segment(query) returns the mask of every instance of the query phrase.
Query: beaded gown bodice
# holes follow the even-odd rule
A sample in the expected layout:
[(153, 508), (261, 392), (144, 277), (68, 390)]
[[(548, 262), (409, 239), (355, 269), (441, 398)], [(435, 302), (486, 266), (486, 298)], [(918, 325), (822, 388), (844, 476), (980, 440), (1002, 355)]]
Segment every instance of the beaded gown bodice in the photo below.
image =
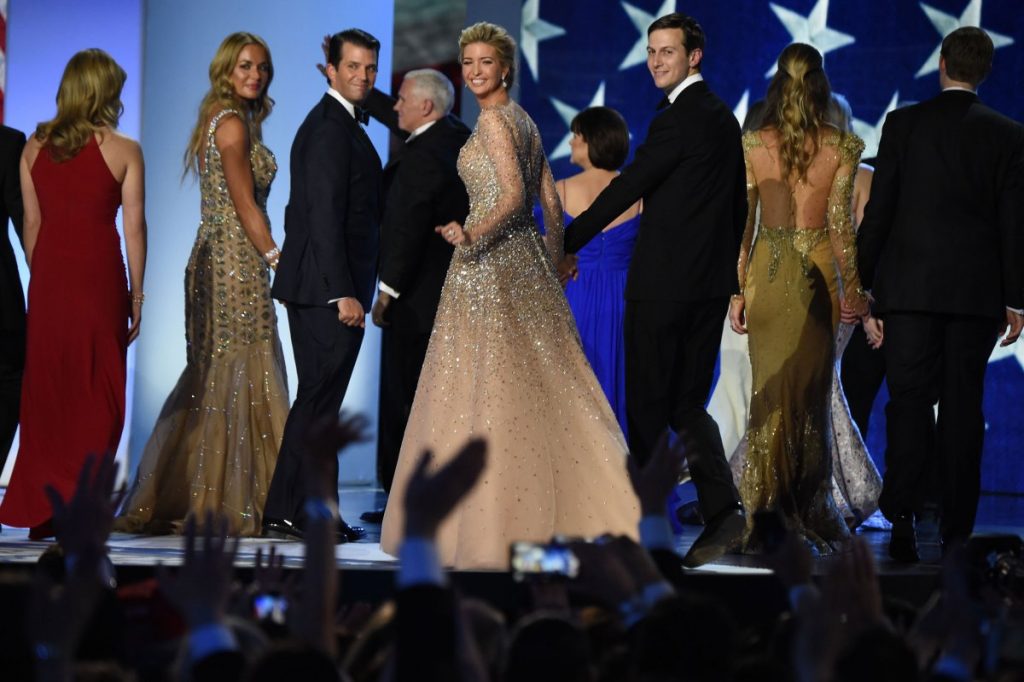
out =
[[(214, 141), (215, 130), (225, 116), (240, 114), (227, 108), (214, 116), (210, 122), (203, 167), (200, 174), (201, 222), (186, 273), (186, 285), (191, 295), (186, 296), (187, 348), (189, 362), (201, 362), (229, 351), (237, 344), (250, 344), (256, 341), (267, 341), (276, 336), (276, 314), (268, 294), (269, 268), (242, 228), (227, 187), (221, 156)], [(272, 152), (258, 140), (252, 139), (250, 163), (253, 174), (255, 199), (267, 222), (266, 205), (271, 185), (277, 170), (276, 160)]]
[[(508, 544), (515, 540), (544, 541), (555, 535), (594, 536), (606, 532), (635, 536), (639, 510), (625, 471), (626, 444), (604, 393), (584, 355), (574, 321), (555, 272), (554, 261), (562, 256), (563, 227), (561, 207), (535, 124), (516, 103), (482, 109), (476, 129), (460, 153), (458, 167), (471, 201), (465, 229), (472, 242), (456, 248), (445, 282), (403, 443), (382, 529), (381, 549), (395, 555), (402, 538), (404, 490), (424, 449), (434, 452), (431, 471), (445, 464), (471, 436), (486, 438), (489, 458), (479, 483), (441, 527), (438, 536), (439, 555), (445, 564), (465, 568), (508, 568)], [(535, 198), (543, 205), (547, 233), (542, 241), (531, 212)]]

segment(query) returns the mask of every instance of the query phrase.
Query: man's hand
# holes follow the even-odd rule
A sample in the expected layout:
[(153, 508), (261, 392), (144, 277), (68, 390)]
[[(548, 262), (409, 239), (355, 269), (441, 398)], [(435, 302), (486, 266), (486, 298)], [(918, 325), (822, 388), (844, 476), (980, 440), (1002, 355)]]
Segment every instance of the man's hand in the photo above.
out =
[(381, 328), (391, 325), (385, 316), (388, 308), (393, 299), (388, 292), (380, 291), (371, 311), (371, 318), (374, 325)]
[(1024, 315), (1019, 314), (1011, 310), (1007, 309), (1006, 314), (1006, 324), (1005, 328), (1006, 332), (1000, 344), (1003, 347), (1013, 344), (1020, 336), (1024, 327)]
[(856, 325), (861, 319), (853, 307), (848, 304), (845, 298), (840, 298), (840, 321), (845, 324), (852, 325)]
[(338, 300), (337, 305), (339, 313), (338, 316), (339, 321), (348, 326), (365, 328), (365, 313), (359, 301), (353, 297), (346, 297)]

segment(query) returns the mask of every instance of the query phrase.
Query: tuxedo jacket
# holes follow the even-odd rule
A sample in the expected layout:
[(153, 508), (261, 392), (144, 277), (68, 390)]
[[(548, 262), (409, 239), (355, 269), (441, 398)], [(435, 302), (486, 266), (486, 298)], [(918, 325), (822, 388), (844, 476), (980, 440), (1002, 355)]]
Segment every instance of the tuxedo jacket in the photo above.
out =
[(285, 238), (272, 290), (273, 297), (282, 301), (306, 305), (327, 306), (331, 300), (346, 297), (357, 298), (365, 310), (369, 310), (375, 287), (381, 213), (381, 162), (365, 131), (337, 100), (325, 94), (321, 101), (311, 110), (297, 132), (290, 154), (291, 187), (285, 214)]
[(566, 230), (566, 252), (576, 252), (638, 199), (643, 198), (643, 211), (628, 275), (625, 296), (627, 300), (656, 300), (689, 301), (729, 296), (737, 291), (736, 265), (746, 217), (745, 173), (739, 125), (730, 108), (711, 92), (706, 82), (699, 81), (685, 88), (671, 105), (659, 112), (651, 123), (644, 143), (636, 150), (634, 160)]
[(433, 230), (453, 220), (463, 224), (468, 213), (468, 195), (457, 170), (458, 155), (471, 132), (457, 117), (449, 116), (438, 120), (428, 129), (405, 144), (405, 149), (385, 167), (386, 202), (383, 222), (380, 262), (380, 280), (401, 294), (389, 307), (388, 319), (394, 329), (408, 332), (429, 333), (432, 328), (442, 288), (454, 248)]
[(0, 126), (0, 332), (14, 332), (23, 331), (25, 327), (25, 302), (14, 250), (8, 235), (8, 220), (12, 221), (18, 238), (22, 239), (23, 209), (20, 185), (20, 158), (26, 139), (24, 134), (6, 126)]
[(982, 104), (975, 93), (951, 90), (919, 104), (889, 113), (884, 126), (869, 200), (858, 236), (858, 260), (863, 286), (872, 289), (879, 312), (893, 311), (1005, 317), (1005, 307), (1024, 308), (1024, 128)]

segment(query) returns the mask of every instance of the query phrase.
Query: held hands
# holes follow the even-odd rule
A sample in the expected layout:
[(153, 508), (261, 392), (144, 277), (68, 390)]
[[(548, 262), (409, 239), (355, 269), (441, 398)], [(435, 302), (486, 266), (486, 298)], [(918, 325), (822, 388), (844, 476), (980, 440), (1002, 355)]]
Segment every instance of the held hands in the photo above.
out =
[(730, 297), (729, 318), (731, 329), (736, 333), (742, 335), (747, 334), (747, 330), (745, 316), (745, 297), (741, 294), (737, 294)]
[(365, 328), (365, 312), (359, 301), (353, 297), (346, 297), (337, 300), (337, 307), (339, 312), (338, 317), (339, 321), (348, 326), (355, 327)]
[(468, 245), (472, 242), (469, 234), (464, 231), (463, 226), (454, 220), (445, 225), (435, 227), (435, 232), (439, 234), (449, 243), (455, 246), (464, 244)]

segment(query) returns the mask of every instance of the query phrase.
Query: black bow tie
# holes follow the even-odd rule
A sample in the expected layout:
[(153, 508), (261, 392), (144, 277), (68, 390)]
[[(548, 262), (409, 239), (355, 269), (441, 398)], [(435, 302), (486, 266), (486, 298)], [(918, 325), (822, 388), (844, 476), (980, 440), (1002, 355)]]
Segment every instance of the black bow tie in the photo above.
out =
[(369, 113), (364, 109), (360, 107), (356, 106), (354, 109), (354, 116), (357, 121), (358, 122), (364, 125), (367, 125), (369, 120)]
[(655, 111), (659, 111), (668, 107), (671, 105), (671, 102), (666, 95), (659, 103)]

